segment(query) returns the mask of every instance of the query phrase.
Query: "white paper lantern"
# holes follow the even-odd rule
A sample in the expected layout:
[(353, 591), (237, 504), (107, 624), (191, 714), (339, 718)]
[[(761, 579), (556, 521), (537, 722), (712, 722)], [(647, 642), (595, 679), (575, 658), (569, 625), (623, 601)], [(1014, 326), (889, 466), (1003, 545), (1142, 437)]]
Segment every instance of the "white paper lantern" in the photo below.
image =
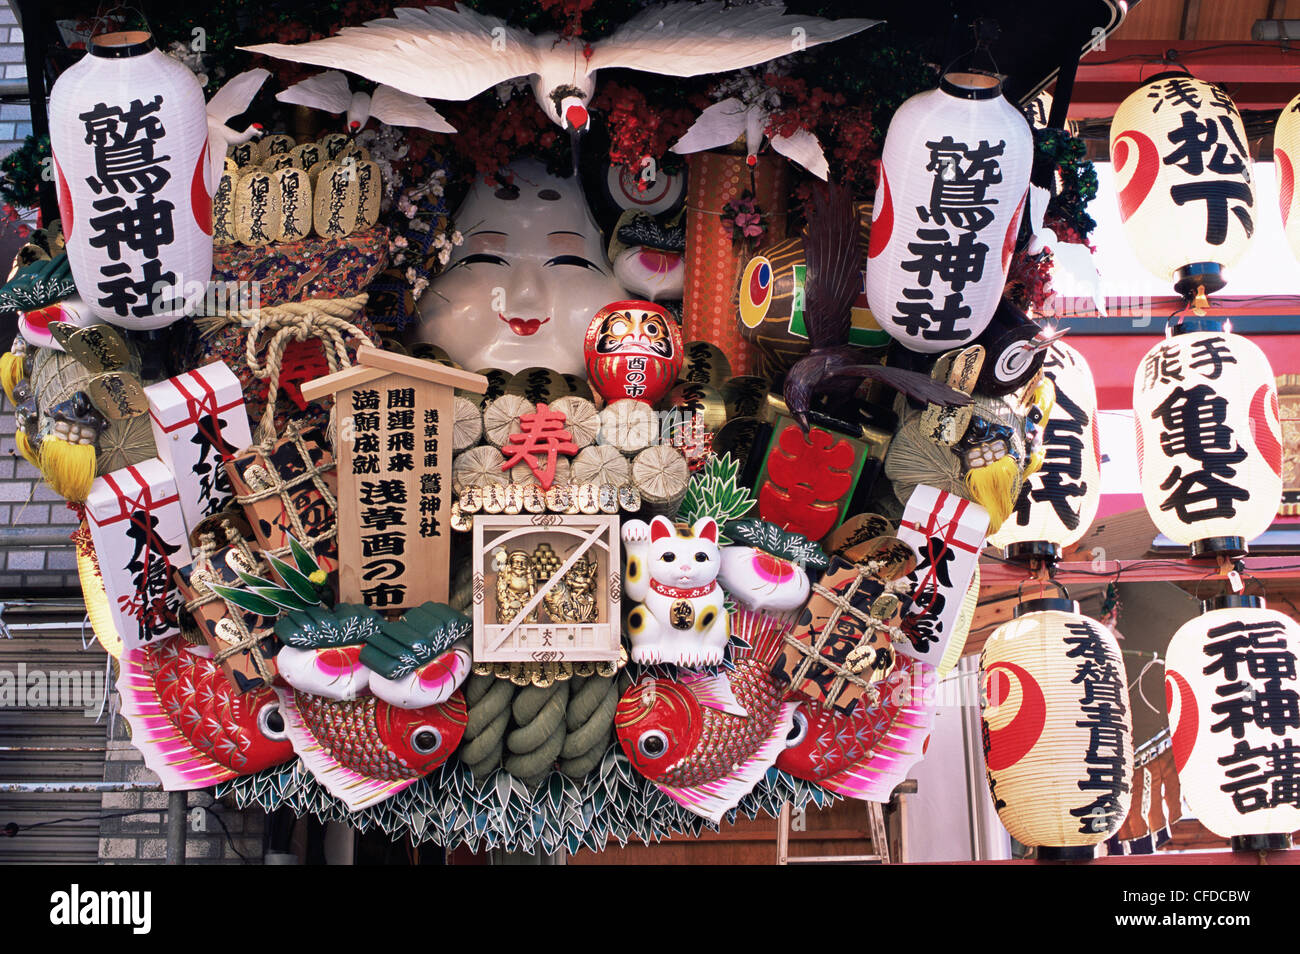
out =
[(1275, 128), (1273, 152), (1277, 179), (1279, 206), (1286, 236), (1293, 255), (1300, 260), (1300, 214), (1295, 210), (1300, 198), (1295, 189), (1295, 175), (1300, 158), (1300, 94), (1282, 110)]
[(969, 344), (989, 323), (1003, 290), (1027, 193), (1032, 160), (1032, 135), (1026, 118), (1003, 97), (999, 80), (984, 74), (954, 73), (945, 75), (939, 87), (908, 99), (891, 119), (883, 151), (869, 243), (866, 286), (869, 305), (881, 328), (909, 349), (927, 354)]
[(70, 265), (79, 294), (99, 318), (127, 329), (146, 330), (170, 325), (203, 297), (212, 272), (212, 183), (208, 182), (206, 107), (203, 92), (195, 77), (183, 64), (157, 50), (149, 33), (134, 31), (102, 35), (90, 41), (88, 54), (61, 75), (50, 94), (49, 116), (60, 211)]
[(1150, 349), (1135, 373), (1133, 406), (1137, 431), (1138, 468), (1145, 504), (1158, 530), (1176, 542), (1191, 547), (1194, 555), (1243, 554), (1249, 541), (1269, 528), (1282, 500), (1282, 442), (1274, 374), (1263, 351), (1250, 340), (1219, 329), (1223, 323), (1214, 319), (1185, 319), (1174, 335)]
[(984, 749), (989, 787), (1002, 823), (1016, 840), (1039, 848), (1039, 857), (1091, 857), (1093, 847), (1121, 828), (1130, 808), (1133, 756), (1126, 673), (1117, 642), (1108, 629), (1078, 612), (1078, 604), (1067, 598), (1046, 598), (1021, 602), (1013, 620), (1000, 626), (986, 642), (981, 658)]
[(1166, 695), (1173, 750), (1182, 795), (1196, 818), (1216, 835), (1233, 838), (1235, 848), (1290, 848), (1290, 834), (1300, 827), (1300, 626), (1284, 614), (1267, 609), (1258, 597), (1227, 596), (1206, 604), (1209, 611), (1183, 625), (1169, 643), (1166, 665)]
[(1007, 549), (1007, 558), (1017, 560), (1058, 560), (1061, 549), (1080, 541), (1096, 516), (1100, 501), (1100, 458), (1096, 391), (1092, 373), (1083, 355), (1060, 340), (1049, 348), (1042, 368), (1055, 385), (1055, 403), (1044, 430), (1044, 464), (1023, 486), (1014, 511), (988, 543)]
[(1200, 286), (1209, 294), (1226, 284), (1224, 270), (1236, 262), (1246, 250), (1255, 230), (1254, 187), (1252, 164), (1244, 126), (1235, 105), (1221, 88), (1181, 73), (1164, 73), (1151, 77), (1120, 104), (1111, 123), (1110, 150), (1117, 177), (1119, 212), (1133, 251), (1144, 267), (1162, 279), (1170, 280), (1184, 297), (1194, 296)]

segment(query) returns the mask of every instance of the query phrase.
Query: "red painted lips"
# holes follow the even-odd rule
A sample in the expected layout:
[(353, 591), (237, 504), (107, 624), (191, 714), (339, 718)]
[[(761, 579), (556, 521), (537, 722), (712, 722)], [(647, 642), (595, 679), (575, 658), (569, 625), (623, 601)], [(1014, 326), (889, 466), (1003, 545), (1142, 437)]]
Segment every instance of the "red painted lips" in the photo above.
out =
[(499, 313), (500, 320), (507, 324), (516, 335), (526, 337), (535, 334), (543, 324), (549, 322), (550, 316), (541, 319), (531, 318), (521, 318), (517, 317), (509, 318)]

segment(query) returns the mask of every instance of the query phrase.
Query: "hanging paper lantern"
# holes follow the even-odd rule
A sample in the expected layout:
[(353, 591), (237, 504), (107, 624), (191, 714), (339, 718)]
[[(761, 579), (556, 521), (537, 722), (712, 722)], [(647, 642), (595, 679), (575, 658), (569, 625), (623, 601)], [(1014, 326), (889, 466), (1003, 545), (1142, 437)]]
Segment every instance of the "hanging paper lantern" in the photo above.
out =
[(996, 77), (975, 73), (947, 73), (938, 87), (910, 98), (894, 113), (883, 149), (868, 252), (867, 293), (870, 308), (881, 328), (913, 352), (936, 353), (969, 343), (988, 325), (1002, 293), (1028, 189), (1032, 158), (1032, 135), (1026, 118), (1006, 100)]
[(1259, 597), (1223, 596), (1205, 604), (1206, 613), (1183, 624), (1168, 646), (1165, 686), (1173, 753), (1182, 794), (1195, 817), (1216, 835), (1232, 838), (1234, 849), (1291, 848), (1290, 833), (1300, 828), (1300, 631), (1295, 621), (1268, 608)]
[(1275, 377), (1264, 352), (1250, 340), (1226, 331), (1220, 319), (1186, 319), (1147, 354), (1136, 370), (1133, 404), (1137, 428), (1138, 469), (1146, 507), (1158, 529), (1177, 543), (1190, 546), (1194, 556), (1245, 553), (1247, 542), (1267, 530), (1282, 501), (1282, 445)]
[(1235, 105), (1220, 87), (1181, 73), (1163, 73), (1152, 77), (1121, 102), (1112, 122), (1110, 147), (1117, 178), (1119, 210), (1133, 251), (1144, 267), (1160, 278), (1170, 280), (1183, 297), (1193, 297), (1200, 287), (1210, 294), (1226, 285), (1225, 269), (1235, 263), (1246, 250), (1255, 229), (1253, 172), (1244, 126)]
[(1296, 206), (1300, 198), (1295, 189), (1295, 176), (1300, 157), (1300, 95), (1298, 95), (1282, 110), (1275, 128), (1273, 152), (1281, 216), (1288, 242), (1294, 256), (1300, 259), (1300, 214), (1296, 214)]
[(1080, 541), (1095, 518), (1100, 501), (1100, 451), (1098, 438), (1097, 399), (1093, 377), (1084, 356), (1060, 340), (1047, 351), (1043, 369), (1055, 386), (1055, 402), (1044, 429), (1043, 466), (1024, 483), (1012, 514), (987, 542), (1007, 549), (1006, 558), (1019, 561), (1035, 559), (1053, 561), (1059, 558), (1061, 549)]
[(1027, 600), (1018, 606), (1013, 620), (1000, 626), (986, 642), (981, 659), (984, 746), (989, 785), (999, 816), (1009, 833), (1023, 844), (1039, 847), (1039, 857), (1091, 857), (1094, 847), (1119, 829), (1128, 813), (1134, 764), (1125, 667), (1114, 635), (1099, 623), (1080, 614), (1077, 603), (1065, 597)]
[(151, 330), (173, 323), (204, 296), (212, 268), (212, 184), (207, 181), (208, 134), (204, 94), (197, 80), (183, 64), (157, 50), (149, 33), (134, 31), (95, 36), (86, 55), (59, 77), (50, 95), (49, 113), (58, 198), (70, 265), (79, 295), (100, 319), (130, 329)]

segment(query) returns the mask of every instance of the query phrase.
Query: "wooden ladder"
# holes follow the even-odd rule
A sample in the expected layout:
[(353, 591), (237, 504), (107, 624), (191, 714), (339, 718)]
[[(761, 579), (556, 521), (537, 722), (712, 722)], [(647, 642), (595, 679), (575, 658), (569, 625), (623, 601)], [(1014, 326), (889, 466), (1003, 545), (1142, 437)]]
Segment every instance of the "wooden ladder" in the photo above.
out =
[(779, 818), (777, 833), (777, 865), (802, 864), (871, 863), (891, 864), (888, 838), (881, 804), (868, 801), (867, 806), (870, 839), (875, 853), (862, 855), (822, 856), (790, 856), (789, 849), (792, 805), (788, 802), (783, 805)]

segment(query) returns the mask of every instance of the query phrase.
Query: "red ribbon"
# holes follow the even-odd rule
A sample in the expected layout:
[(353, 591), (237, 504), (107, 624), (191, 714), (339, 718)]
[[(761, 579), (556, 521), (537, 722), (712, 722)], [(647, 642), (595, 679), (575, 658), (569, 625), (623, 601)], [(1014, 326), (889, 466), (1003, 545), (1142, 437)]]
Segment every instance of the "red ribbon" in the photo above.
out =
[[(204, 368), (173, 377), (168, 381), (185, 400), (186, 416), (169, 426), (163, 423), (152, 406), (150, 412), (152, 418), (164, 433), (169, 433), (193, 423), (198, 430), (218, 452), (223, 461), (234, 458), (221, 452), (223, 442), (219, 414), (244, 406), (242, 392), (225, 405), (220, 405), (214, 387), (200, 374)], [(187, 389), (185, 381), (188, 377), (203, 395), (197, 396)]]
[[(120, 512), (115, 518), (101, 520), (92, 515), (96, 525), (101, 527), (111, 525), (126, 519), (145, 532), (145, 544), (141, 554), (142, 573), (140, 578), (147, 580), (149, 568), (153, 558), (151, 543), (153, 531), (150, 520), (153, 511), (179, 502), (179, 494), (158, 500), (154, 500), (151, 487), (134, 464), (125, 468), (138, 485), (138, 495), (130, 498), (114, 477), (119, 471), (104, 476), (103, 480), (112, 488), (118, 500)], [(147, 635), (144, 631), (144, 621), (147, 607), (145, 601), (141, 600), (136, 614), (141, 642), (147, 642)], [(163, 578), (171, 583), (171, 561), (164, 555), (162, 559), (166, 567)]]
[[(926, 540), (926, 554), (929, 567), (926, 576), (918, 582), (916, 593), (928, 592), (932, 598), (922, 609), (928, 613), (940, 588), (935, 580), (940, 559), (948, 549), (959, 549), (977, 555), (983, 546), (974, 546), (956, 538), (962, 516), (971, 505), (970, 501), (958, 497), (953, 516), (940, 526), (939, 517), (949, 498), (955, 495), (940, 490), (938, 496), (924, 526), (918, 525), (915, 521), (901, 520), (900, 525), (923, 535)], [(936, 552), (935, 547), (935, 537), (941, 532), (942, 547)]]

